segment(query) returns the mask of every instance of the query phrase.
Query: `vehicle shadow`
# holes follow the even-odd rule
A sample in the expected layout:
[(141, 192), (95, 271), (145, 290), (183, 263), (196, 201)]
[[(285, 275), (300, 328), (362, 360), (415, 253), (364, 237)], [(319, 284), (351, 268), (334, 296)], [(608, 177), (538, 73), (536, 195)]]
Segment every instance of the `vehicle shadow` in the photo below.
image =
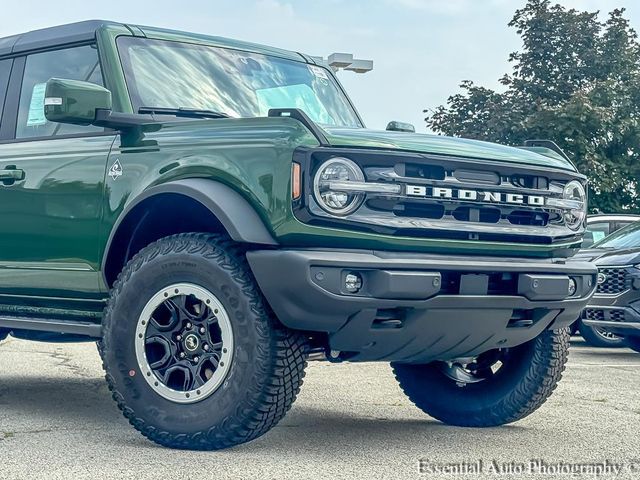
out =
[(448, 426), (426, 415), (421, 418), (398, 418), (397, 414), (381, 417), (362, 415), (354, 416), (352, 413), (321, 409), (298, 403), (282, 423), (269, 435), (268, 441), (260, 441), (252, 443), (251, 448), (256, 450), (285, 450), (294, 446), (298, 449), (317, 449), (319, 444), (335, 449), (340, 445), (348, 445), (352, 448), (362, 447), (372, 450), (384, 450), (391, 445), (417, 445), (426, 450), (431, 446), (439, 448), (458, 448), (480, 442), (491, 443), (494, 438), (496, 442), (504, 442), (504, 434), (529, 431), (526, 427), (516, 424), (490, 428), (465, 428)]
[[(307, 448), (316, 449), (321, 444), (329, 448), (347, 443), (385, 446), (394, 443), (402, 444), (408, 441), (414, 441), (422, 445), (452, 442), (452, 436), (460, 438), (460, 432), (466, 432), (462, 437), (471, 442), (488, 441), (495, 435), (496, 442), (503, 441), (505, 432), (528, 431), (525, 427), (514, 425), (485, 429), (464, 429), (447, 426), (427, 416), (417, 419), (399, 416), (394, 405), (388, 406), (389, 415), (385, 417), (351, 413), (313, 407), (299, 400), (281, 423), (264, 438), (233, 450), (249, 448), (256, 452), (261, 451), (275, 453)], [(37, 428), (42, 424), (42, 431), (58, 429), (83, 431), (87, 441), (93, 443), (90, 437), (92, 431), (100, 432), (101, 437), (106, 434), (120, 444), (145, 448), (158, 447), (136, 434), (117, 409), (103, 378), (32, 378), (4, 377), (0, 382), (0, 420), (14, 418), (29, 418), (29, 424)]]
[[(12, 376), (8, 377), (2, 376), (0, 380), (0, 418), (23, 418), (28, 415), (33, 419), (31, 423), (39, 423), (60, 425), (67, 422), (72, 429), (74, 425), (81, 424), (84, 429), (93, 428), (112, 428), (118, 424), (119, 414), (106, 385), (104, 378), (99, 377), (93, 378), (58, 378), (34, 377), (24, 378)], [(127, 424), (123, 418), (122, 426)]]

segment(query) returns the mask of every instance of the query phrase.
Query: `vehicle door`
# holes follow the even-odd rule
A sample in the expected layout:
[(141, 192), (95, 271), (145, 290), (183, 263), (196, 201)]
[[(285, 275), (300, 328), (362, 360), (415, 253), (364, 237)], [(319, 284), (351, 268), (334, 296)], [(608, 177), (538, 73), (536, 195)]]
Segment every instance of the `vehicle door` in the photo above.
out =
[[(28, 54), (11, 59), (11, 72), (0, 127), (0, 303), (14, 303), (5, 299), (17, 298), (16, 304), (25, 304), (24, 297), (35, 297), (47, 299), (94, 299), (100, 296), (98, 238), (100, 225), (106, 161), (116, 134), (94, 126), (80, 126), (48, 122), (44, 115), (45, 82), (54, 77), (104, 84), (96, 45), (79, 45)], [(0, 89), (7, 67), (0, 60)]]

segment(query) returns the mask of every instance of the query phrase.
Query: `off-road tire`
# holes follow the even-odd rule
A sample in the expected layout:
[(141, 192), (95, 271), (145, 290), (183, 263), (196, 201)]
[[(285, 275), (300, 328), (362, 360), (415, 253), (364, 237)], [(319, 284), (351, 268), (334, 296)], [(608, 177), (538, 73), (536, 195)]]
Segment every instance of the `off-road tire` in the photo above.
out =
[(471, 383), (461, 386), (444, 374), (438, 362), (422, 365), (392, 364), (393, 370), (402, 390), (416, 406), (429, 415), (447, 424), (466, 427), (490, 427), (511, 423), (526, 417), (542, 405), (554, 390), (562, 375), (568, 356), (569, 332), (567, 328), (558, 330), (547, 330), (533, 340), (512, 350), (517, 353), (512, 364), (505, 364), (506, 370), (492, 378), (476, 383)]
[[(150, 440), (167, 447), (200, 450), (222, 449), (250, 441), (264, 434), (281, 420), (294, 402), (302, 384), (306, 362), (306, 340), (304, 336), (286, 328), (277, 320), (258, 289), (241, 248), (225, 237), (206, 234), (189, 233), (163, 238), (142, 249), (124, 268), (114, 285), (103, 316), (103, 337), (98, 346), (103, 362), (108, 386), (117, 405), (132, 425)], [(229, 315), (234, 337), (232, 365), (224, 382), (208, 397), (195, 403), (181, 404), (164, 398), (154, 391), (143, 377), (136, 359), (134, 340), (137, 321), (147, 301), (164, 287), (177, 282), (190, 282), (206, 288), (218, 297)]]
[(640, 353), (640, 336), (633, 336), (629, 337), (625, 337), (625, 343), (628, 347), (636, 352)]
[(581, 335), (587, 344), (594, 347), (611, 348), (617, 348), (624, 347), (625, 343), (623, 337), (610, 338), (604, 337), (598, 333), (596, 329), (581, 322), (579, 323), (579, 330)]

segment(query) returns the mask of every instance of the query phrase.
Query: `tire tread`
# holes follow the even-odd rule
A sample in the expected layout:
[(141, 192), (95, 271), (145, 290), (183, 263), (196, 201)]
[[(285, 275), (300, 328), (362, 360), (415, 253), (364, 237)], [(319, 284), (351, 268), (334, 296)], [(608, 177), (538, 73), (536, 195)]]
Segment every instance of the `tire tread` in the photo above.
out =
[(421, 382), (419, 376), (408, 370), (401, 364), (393, 365), (393, 370), (401, 389), (418, 408), (429, 415), (447, 424), (466, 427), (491, 427), (515, 422), (529, 415), (539, 408), (549, 397), (555, 389), (562, 376), (567, 361), (570, 335), (567, 328), (558, 330), (547, 330), (534, 340), (535, 346), (531, 362), (524, 376), (513, 390), (503, 397), (493, 406), (474, 413), (466, 412), (452, 401), (447, 408), (439, 407), (430, 401), (429, 385)]
[[(307, 359), (306, 338), (301, 334), (285, 327), (280, 323), (267, 305), (255, 281), (246, 261), (244, 251), (240, 246), (224, 236), (198, 233), (186, 233), (163, 238), (142, 249), (124, 268), (115, 282), (103, 316), (103, 340), (98, 343), (108, 386), (117, 405), (131, 425), (152, 441), (167, 447), (203, 450), (215, 450), (229, 447), (252, 440), (264, 434), (279, 422), (290, 409), (302, 386)], [(260, 367), (244, 402), (239, 402), (234, 415), (225, 418), (221, 424), (212, 426), (209, 430), (188, 434), (174, 433), (158, 429), (141, 418), (126, 403), (110, 371), (111, 366), (105, 362), (105, 349), (112, 347), (108, 344), (109, 334), (115, 320), (111, 314), (115, 303), (128, 282), (144, 265), (158, 256), (186, 252), (216, 263), (227, 272), (249, 300), (252, 311), (257, 318), (265, 320), (256, 324), (258, 333), (262, 340), (260, 344), (269, 347), (257, 349), (259, 358), (254, 359)]]

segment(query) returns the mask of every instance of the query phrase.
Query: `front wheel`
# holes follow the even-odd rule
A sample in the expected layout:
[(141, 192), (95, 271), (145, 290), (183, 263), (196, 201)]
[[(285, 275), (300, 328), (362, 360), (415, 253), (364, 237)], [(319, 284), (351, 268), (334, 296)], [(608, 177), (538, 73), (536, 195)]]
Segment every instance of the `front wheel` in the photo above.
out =
[(435, 362), (423, 365), (413, 365), (397, 363), (391, 365), (402, 390), (416, 406), (429, 415), (447, 424), (468, 427), (486, 427), (502, 425), (520, 420), (533, 412), (543, 404), (555, 388), (562, 375), (568, 357), (569, 335), (568, 329), (544, 331), (541, 335), (527, 343), (516, 347), (489, 351), (474, 358), (455, 360), (451, 362)]
[(623, 338), (608, 331), (600, 327), (589, 326), (580, 321), (579, 328), (580, 334), (585, 340), (587, 344), (594, 347), (615, 348), (624, 347), (624, 340)]
[(283, 417), (294, 401), (302, 383), (306, 361), (306, 341), (303, 336), (282, 326), (273, 315), (259, 291), (243, 254), (234, 243), (220, 237), (200, 234), (183, 234), (162, 239), (143, 249), (126, 265), (114, 286), (103, 318), (103, 337), (99, 345), (108, 384), (119, 407), (131, 424), (149, 439), (168, 447), (207, 450), (221, 449), (252, 440), (265, 433)]

